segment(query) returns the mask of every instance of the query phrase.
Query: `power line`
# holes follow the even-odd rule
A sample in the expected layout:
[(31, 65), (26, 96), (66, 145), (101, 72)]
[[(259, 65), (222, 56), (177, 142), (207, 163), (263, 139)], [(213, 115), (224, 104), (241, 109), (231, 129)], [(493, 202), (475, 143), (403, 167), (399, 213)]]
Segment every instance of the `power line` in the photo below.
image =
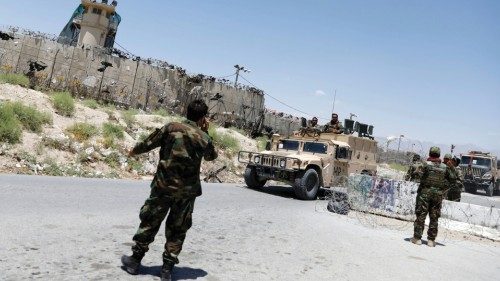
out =
[(116, 41), (113, 43), (115, 43), (121, 48), (127, 52), (129, 54), (134, 56), (134, 54), (129, 51), (124, 47)]
[[(314, 117), (314, 115), (308, 113), (298, 109), (294, 107), (289, 105), (282, 101), (276, 98), (265, 92), (262, 93), (267, 96), (268, 96), (274, 100), (287, 107), (301, 113), (309, 116)], [(248, 83), (252, 85), (253, 87), (258, 88), (258, 87), (248, 80), (243, 76), (240, 73), (240, 77)], [(317, 117), (317, 118), (326, 120), (330, 120), (331, 119), (321, 117)]]

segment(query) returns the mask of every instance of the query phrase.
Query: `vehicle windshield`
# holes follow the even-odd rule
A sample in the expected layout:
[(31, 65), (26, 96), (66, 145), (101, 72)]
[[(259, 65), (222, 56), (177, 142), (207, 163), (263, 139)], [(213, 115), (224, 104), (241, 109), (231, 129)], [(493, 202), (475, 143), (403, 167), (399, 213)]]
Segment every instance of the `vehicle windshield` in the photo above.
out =
[(297, 151), (299, 147), (299, 141), (291, 140), (280, 140), (278, 146), (279, 149), (282, 150), (293, 150)]
[(491, 163), (491, 159), (487, 158), (483, 158), (467, 156), (462, 156), (461, 160), (461, 164), (465, 164), (469, 165), (469, 164), (481, 166), (490, 167)]
[(318, 153), (325, 154), (327, 153), (327, 144), (323, 143), (313, 142), (305, 142), (304, 145), (303, 151), (306, 152)]

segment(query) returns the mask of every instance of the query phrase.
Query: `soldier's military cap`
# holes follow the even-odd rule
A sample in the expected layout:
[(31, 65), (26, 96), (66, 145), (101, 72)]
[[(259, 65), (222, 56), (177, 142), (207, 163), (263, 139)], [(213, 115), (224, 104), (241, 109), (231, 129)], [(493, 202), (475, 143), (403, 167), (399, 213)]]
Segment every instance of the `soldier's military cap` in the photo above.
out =
[(449, 160), (453, 159), (453, 156), (451, 154), (448, 153), (444, 155), (445, 160), (446, 159), (451, 159)]

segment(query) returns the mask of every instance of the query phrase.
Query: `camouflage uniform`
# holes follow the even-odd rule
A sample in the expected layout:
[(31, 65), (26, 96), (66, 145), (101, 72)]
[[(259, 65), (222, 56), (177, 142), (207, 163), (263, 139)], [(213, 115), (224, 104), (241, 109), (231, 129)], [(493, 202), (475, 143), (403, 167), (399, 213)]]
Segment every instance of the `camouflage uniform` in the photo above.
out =
[(419, 181), (419, 175), (421, 174), (421, 170), (423, 166), (423, 162), (421, 161), (415, 161), (409, 168), (405, 176), (405, 180), (408, 181)]
[(340, 134), (344, 132), (344, 128), (342, 124), (338, 121), (332, 125), (331, 122), (327, 123), (324, 127), (325, 127), (324, 131), (327, 133), (331, 133)]
[(438, 218), (440, 218), (442, 202), (444, 194), (450, 187), (455, 179), (452, 170), (444, 164), (439, 161), (432, 160), (423, 163), (419, 177), (420, 179), (420, 184), (417, 193), (415, 212), (416, 218), (414, 225), (414, 238), (421, 239), (424, 229), (426, 216), (429, 214), (430, 221), (427, 236), (428, 240), (434, 241), (438, 232)]
[(192, 214), (196, 197), (202, 194), (199, 172), (202, 158), (209, 161), (214, 160), (217, 156), (211, 138), (197, 126), (195, 122), (187, 120), (181, 123), (172, 122), (157, 130), (144, 141), (136, 145), (133, 150), (134, 154), (144, 153), (160, 146), (160, 159), (155, 176), (151, 184), (151, 194), (140, 210), (140, 225), (133, 239), (136, 243), (132, 248), (134, 258), (140, 261), (148, 250), (148, 246), (154, 239), (165, 217), (168, 213), (165, 228), (166, 243), (163, 258), (165, 264), (179, 263), (177, 258), (182, 248), (186, 233), (192, 224)]
[(457, 167), (453, 167), (452, 170), (455, 180), (452, 186), (448, 192), (447, 195), (447, 200), (452, 201), (460, 202), (461, 198), (461, 194), (463, 187), (463, 177), (461, 169)]

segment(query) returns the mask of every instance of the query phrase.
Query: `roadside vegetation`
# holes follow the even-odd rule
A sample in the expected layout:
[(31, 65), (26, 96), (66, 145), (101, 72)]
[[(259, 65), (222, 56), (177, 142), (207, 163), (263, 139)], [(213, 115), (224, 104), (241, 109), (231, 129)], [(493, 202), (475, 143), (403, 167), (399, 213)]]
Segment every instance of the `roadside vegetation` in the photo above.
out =
[(93, 109), (97, 109), (99, 106), (98, 102), (96, 100), (92, 99), (86, 99), (82, 101), (82, 104), (87, 107)]
[(75, 109), (75, 103), (73, 98), (69, 92), (55, 92), (54, 94), (53, 92), (51, 99), (54, 107), (57, 113), (64, 116), (68, 117), (72, 117), (74, 115)]
[(21, 141), (23, 128), (31, 132), (40, 133), (42, 130), (44, 124), (52, 124), (52, 117), (47, 113), (41, 112), (32, 107), (26, 106), (19, 102), (6, 102), (0, 105), (0, 142), (17, 143)]
[(221, 149), (225, 152), (225, 154), (231, 157), (237, 153), (240, 149), (240, 144), (239, 142), (235, 137), (230, 135), (226, 133), (221, 133), (217, 132), (217, 130), (215, 126), (210, 126), (208, 132), (209, 134), (212, 138), (215, 146)]
[(4, 74), (0, 74), (0, 83), (6, 83), (10, 84), (19, 85), (23, 87), (28, 87), (29, 85), (29, 80), (26, 76), (21, 74), (3, 73)]
[(81, 123), (76, 123), (66, 129), (66, 133), (67, 132), (72, 135), (73, 138), (78, 141), (82, 142), (88, 140), (99, 133), (99, 131), (97, 127), (91, 124), (80, 122)]

